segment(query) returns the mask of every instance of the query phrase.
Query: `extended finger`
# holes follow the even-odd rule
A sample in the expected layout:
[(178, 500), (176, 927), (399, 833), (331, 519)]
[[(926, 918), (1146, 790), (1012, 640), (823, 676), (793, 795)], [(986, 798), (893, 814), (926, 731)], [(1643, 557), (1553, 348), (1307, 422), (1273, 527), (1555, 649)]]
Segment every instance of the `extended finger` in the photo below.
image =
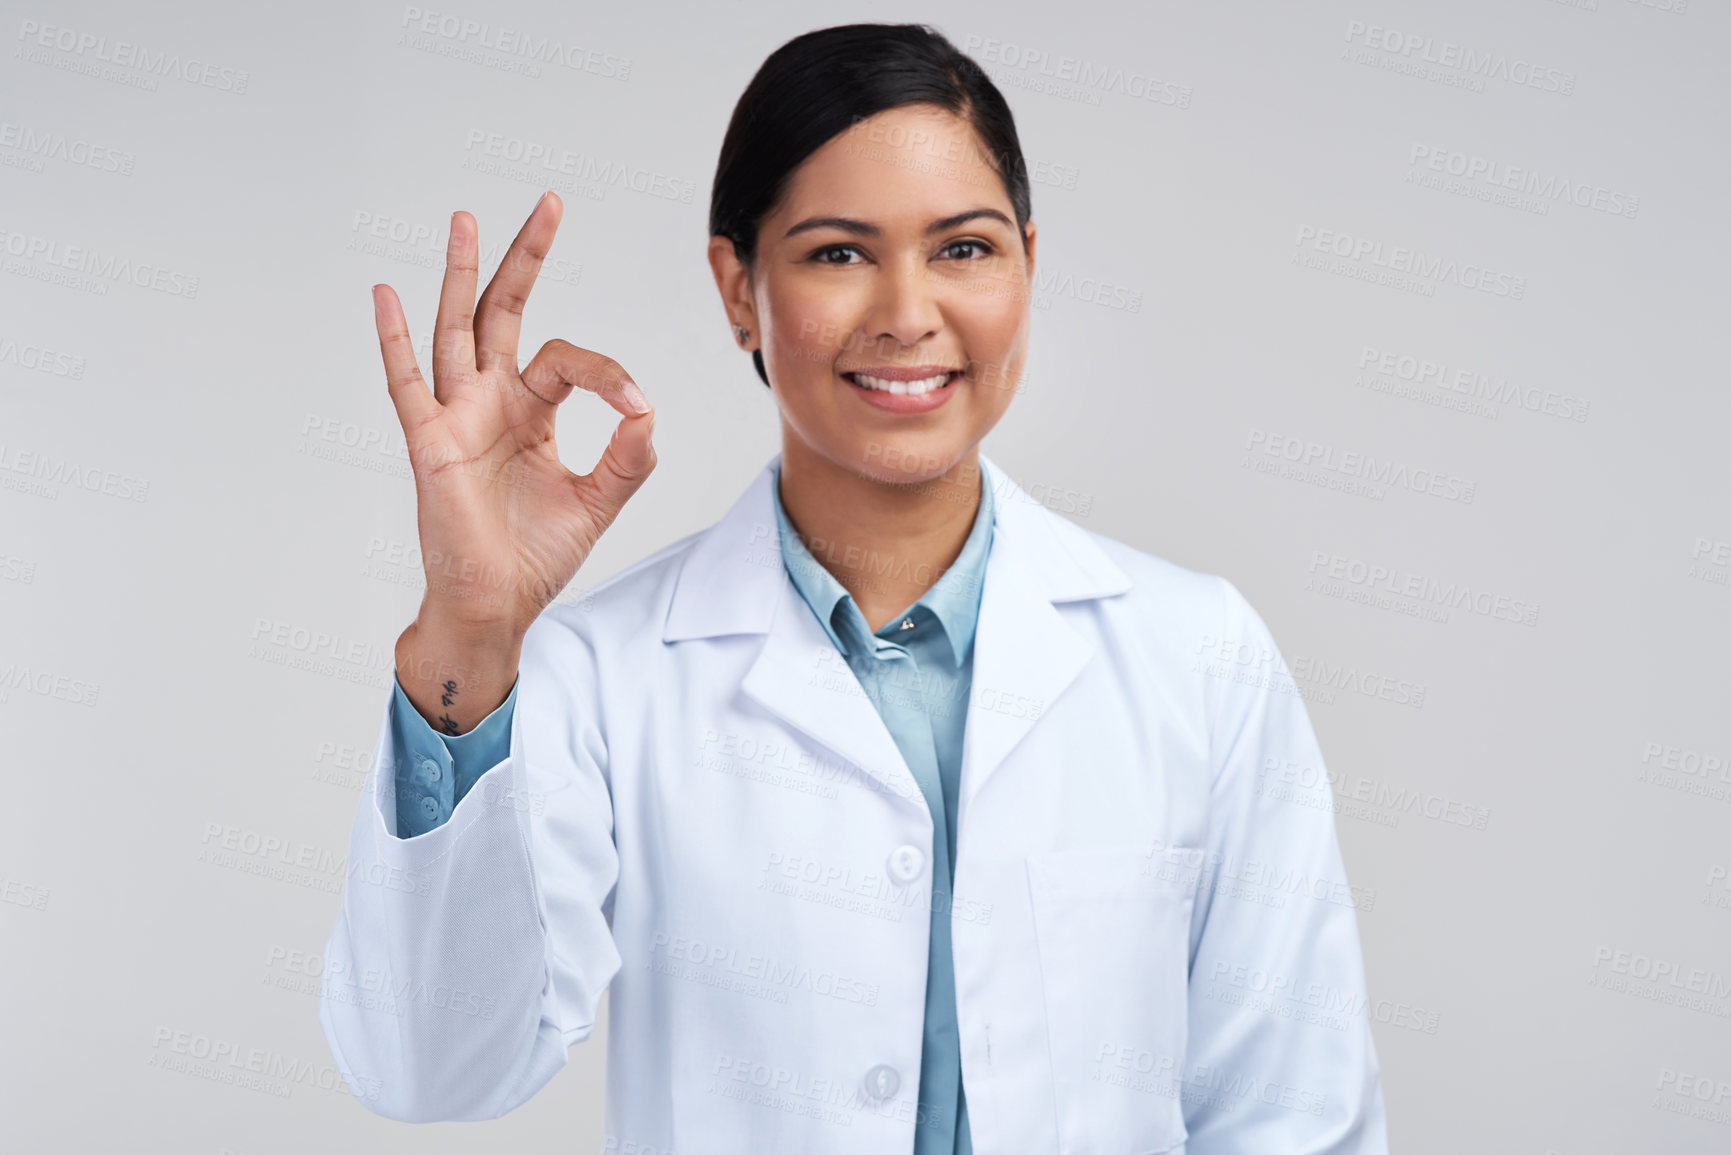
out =
[(562, 204), (556, 195), (549, 191), (542, 196), (517, 235), (481, 296), (475, 318), (476, 364), (479, 370), (499, 368), (515, 370), (522, 315), (528, 296), (554, 238), (562, 213)]
[(476, 288), (478, 273), (478, 230), (473, 215), (459, 210), (452, 215), (445, 268), (434, 332), (432, 361), (436, 395), (441, 402), (449, 401), (448, 397), (440, 396), (442, 384), (475, 369), (474, 321)]
[(437, 415), (442, 408), (426, 386), (418, 365), (401, 305), (394, 291), (387, 285), (374, 285), (372, 292), (375, 309), (375, 318), (390, 396), (406, 435), (419, 425)]

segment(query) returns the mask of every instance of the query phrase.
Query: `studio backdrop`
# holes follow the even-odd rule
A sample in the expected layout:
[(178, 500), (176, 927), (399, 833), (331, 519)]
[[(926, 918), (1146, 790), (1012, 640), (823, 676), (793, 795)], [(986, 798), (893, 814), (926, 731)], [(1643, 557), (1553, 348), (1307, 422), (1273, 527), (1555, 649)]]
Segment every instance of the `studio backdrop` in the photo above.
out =
[[(1007, 416), (983, 445), (1032, 498), (1086, 528), (1236, 584), (1267, 620), (1317, 730), (1327, 767), (1265, 765), (1258, 789), (1304, 799), (1325, 772), (1364, 948), (1367, 989), (1323, 992), (1250, 968), (1197, 977), (1217, 995), (1329, 1032), (1371, 1022), (1396, 1151), (1686, 1155), (1731, 1149), (1731, 399), (1726, 361), (1731, 11), (1703, 0), (1347, 0), (1120, 3), (485, 3), (141, 4), (7, 1), (0, 83), (0, 723), (7, 763), (0, 833), (0, 1150), (202, 1153), (589, 1151), (601, 1146), (604, 1028), (533, 1101), (498, 1122), (411, 1127), (374, 1116), (336, 1069), (317, 1022), (322, 951), (347, 873), (347, 841), (392, 678), (392, 646), (422, 596), (411, 473), (380, 365), (369, 286), (396, 287), (425, 363), (452, 210), (478, 219), (483, 281), (543, 189), (564, 198), (565, 219), (526, 312), (523, 357), (557, 336), (620, 361), (657, 405), (658, 468), (560, 600), (716, 520), (780, 445), (776, 408), (732, 338), (704, 256), (709, 188), (730, 109), (764, 56), (801, 31), (860, 20), (930, 22), (982, 65), (1010, 100), (1030, 166), (1039, 242), (1030, 366)], [(565, 463), (588, 469), (617, 420), (596, 398), (575, 396), (559, 414)], [(1218, 677), (1266, 676), (1231, 650), (1195, 656)], [(906, 164), (942, 163), (899, 141)]]

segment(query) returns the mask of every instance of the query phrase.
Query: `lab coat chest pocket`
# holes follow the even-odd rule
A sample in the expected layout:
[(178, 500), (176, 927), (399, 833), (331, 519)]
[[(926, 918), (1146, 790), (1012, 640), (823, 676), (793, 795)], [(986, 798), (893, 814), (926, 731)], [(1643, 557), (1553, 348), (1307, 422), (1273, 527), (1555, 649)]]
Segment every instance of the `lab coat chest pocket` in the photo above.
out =
[(1180, 1098), (1187, 1038), (1189, 927), (1195, 889), (1165, 867), (1162, 856), (1133, 849), (1047, 851), (1027, 857), (1037, 938), (1061, 1153), (1148, 1155), (1177, 1148), (1186, 1137)]

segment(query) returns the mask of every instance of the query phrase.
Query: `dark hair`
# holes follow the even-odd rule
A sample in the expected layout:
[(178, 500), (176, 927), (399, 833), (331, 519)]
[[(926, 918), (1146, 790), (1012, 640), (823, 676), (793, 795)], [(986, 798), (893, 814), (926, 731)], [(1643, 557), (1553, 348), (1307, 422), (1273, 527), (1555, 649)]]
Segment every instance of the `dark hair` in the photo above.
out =
[[(797, 166), (826, 143), (864, 119), (893, 108), (922, 103), (938, 106), (967, 121), (978, 135), (989, 160), (1004, 183), (1026, 249), (1025, 225), (1031, 214), (1029, 181), (1012, 114), (1000, 91), (978, 65), (933, 28), (917, 24), (854, 24), (814, 30), (786, 42), (765, 60), (738, 101), (723, 142), (712, 189), (709, 234), (729, 237), (742, 264), (753, 264), (760, 222), (777, 207)], [(753, 363), (766, 387), (769, 382), (760, 350), (753, 350)]]

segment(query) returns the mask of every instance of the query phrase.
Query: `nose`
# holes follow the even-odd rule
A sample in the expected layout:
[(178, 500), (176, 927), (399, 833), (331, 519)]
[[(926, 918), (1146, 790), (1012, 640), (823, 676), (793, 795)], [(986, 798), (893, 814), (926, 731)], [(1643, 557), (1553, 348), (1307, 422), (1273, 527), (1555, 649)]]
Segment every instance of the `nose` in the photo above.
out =
[(938, 333), (943, 328), (943, 318), (934, 286), (919, 259), (915, 258), (881, 266), (875, 281), (869, 312), (862, 325), (865, 336), (880, 347), (880, 352), (888, 356), (900, 348), (912, 348)]

